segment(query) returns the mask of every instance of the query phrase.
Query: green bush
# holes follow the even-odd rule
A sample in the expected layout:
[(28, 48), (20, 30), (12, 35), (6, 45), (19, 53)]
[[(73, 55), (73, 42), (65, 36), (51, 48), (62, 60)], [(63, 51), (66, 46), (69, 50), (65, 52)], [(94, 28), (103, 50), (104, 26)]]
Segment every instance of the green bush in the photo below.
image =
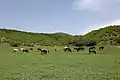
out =
[(117, 43), (120, 43), (120, 37), (119, 35), (116, 39)]
[(29, 44), (26, 46), (33, 47), (34, 47), (34, 44)]
[(10, 43), (10, 46), (15, 47), (19, 47), (20, 45), (20, 43)]

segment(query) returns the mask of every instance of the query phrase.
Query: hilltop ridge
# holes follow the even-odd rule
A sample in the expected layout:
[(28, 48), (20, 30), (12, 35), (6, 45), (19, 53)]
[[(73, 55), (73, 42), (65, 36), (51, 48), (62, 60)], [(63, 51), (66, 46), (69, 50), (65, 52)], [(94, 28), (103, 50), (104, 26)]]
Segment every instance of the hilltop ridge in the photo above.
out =
[(106, 26), (105, 28), (101, 28), (97, 30), (94, 30), (84, 35), (71, 35), (67, 33), (60, 32), (56, 33), (38, 33), (28, 32), (16, 30), (8, 29), (0, 29), (0, 37), (4, 37), (6, 38), (5, 42), (9, 43), (12, 42), (27, 43), (27, 44), (34, 43), (38, 43), (42, 45), (66, 45), (70, 42), (72, 42), (76, 40), (76, 41), (81, 39), (82, 38), (87, 38), (87, 39), (96, 41), (97, 43), (104, 44), (116, 45), (120, 43), (120, 25), (116, 25), (112, 26)]

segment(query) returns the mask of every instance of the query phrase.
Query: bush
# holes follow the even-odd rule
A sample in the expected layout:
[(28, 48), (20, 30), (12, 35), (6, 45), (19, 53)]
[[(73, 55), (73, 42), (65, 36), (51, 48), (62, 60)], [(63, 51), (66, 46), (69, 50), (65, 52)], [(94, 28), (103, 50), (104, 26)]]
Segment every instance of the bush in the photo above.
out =
[(83, 46), (92, 46), (96, 45), (96, 41), (86, 39), (75, 41), (71, 42), (73, 43), (68, 43), (74, 46), (80, 47)]
[(33, 47), (35, 46), (33, 44), (29, 44), (26, 46)]
[(20, 43), (10, 43), (10, 46), (15, 47), (19, 47), (20, 45)]
[(85, 45), (88, 46), (93, 46), (97, 45), (96, 41), (90, 40), (92, 41), (90, 41)]
[(116, 39), (116, 42), (119, 43), (120, 43), (120, 37), (119, 35)]

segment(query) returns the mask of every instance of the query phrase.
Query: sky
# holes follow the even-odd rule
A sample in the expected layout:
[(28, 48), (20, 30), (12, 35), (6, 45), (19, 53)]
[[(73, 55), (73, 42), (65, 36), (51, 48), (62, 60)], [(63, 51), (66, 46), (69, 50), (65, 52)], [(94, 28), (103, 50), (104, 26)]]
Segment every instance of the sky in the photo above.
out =
[(47, 33), (62, 32), (63, 32), (75, 35), (78, 34), (85, 34), (93, 30), (105, 27), (109, 25), (120, 25), (120, 0), (0, 0), (0, 28), (16, 29), (19, 30), (31, 32)]

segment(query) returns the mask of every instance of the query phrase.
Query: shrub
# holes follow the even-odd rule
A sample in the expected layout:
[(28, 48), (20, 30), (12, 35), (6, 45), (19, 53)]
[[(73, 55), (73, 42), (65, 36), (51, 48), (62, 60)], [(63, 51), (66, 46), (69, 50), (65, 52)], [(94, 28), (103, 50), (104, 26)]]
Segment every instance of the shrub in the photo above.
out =
[(19, 47), (20, 45), (20, 43), (10, 43), (10, 46), (15, 47)]
[(92, 40), (90, 41), (85, 45), (88, 46), (93, 46), (97, 45), (96, 41)]
[(116, 39), (116, 42), (119, 43), (120, 43), (120, 37), (119, 35)]
[(33, 47), (34, 47), (34, 44), (29, 44), (26, 46)]

